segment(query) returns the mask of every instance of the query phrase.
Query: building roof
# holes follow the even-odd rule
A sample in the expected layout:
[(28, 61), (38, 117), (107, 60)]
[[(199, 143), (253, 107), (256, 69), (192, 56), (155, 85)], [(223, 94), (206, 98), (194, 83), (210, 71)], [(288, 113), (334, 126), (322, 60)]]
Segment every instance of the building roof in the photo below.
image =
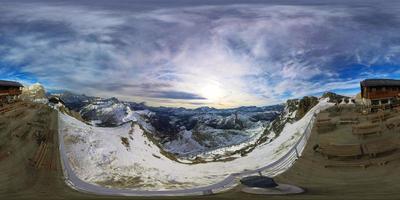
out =
[(399, 86), (400, 88), (400, 80), (390, 79), (367, 79), (361, 82), (361, 84), (362, 87), (368, 87), (385, 86)]
[(11, 87), (23, 87), (23, 85), (17, 82), (12, 81), (0, 80), (0, 86)]

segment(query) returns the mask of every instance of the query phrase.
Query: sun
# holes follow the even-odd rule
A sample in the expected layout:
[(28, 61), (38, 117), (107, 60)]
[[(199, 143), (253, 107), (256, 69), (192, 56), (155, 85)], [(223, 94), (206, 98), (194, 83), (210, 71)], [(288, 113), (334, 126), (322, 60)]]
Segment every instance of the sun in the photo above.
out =
[(211, 84), (207, 84), (200, 90), (201, 96), (202, 96), (211, 102), (216, 103), (221, 101), (223, 96), (223, 91), (219, 85), (217, 84), (209, 83)]

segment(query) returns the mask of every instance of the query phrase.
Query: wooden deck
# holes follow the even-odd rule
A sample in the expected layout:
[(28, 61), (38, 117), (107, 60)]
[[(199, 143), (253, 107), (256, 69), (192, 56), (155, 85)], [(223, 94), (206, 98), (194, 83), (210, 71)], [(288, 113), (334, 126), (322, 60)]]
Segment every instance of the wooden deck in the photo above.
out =
[[(398, 143), (400, 136), (396, 131), (388, 129), (384, 127), (381, 135), (372, 135), (365, 138), (360, 138), (352, 134), (352, 130), (355, 124), (338, 124), (337, 128), (325, 134), (318, 134), (317, 127), (314, 128), (310, 138), (302, 156), (288, 171), (278, 176), (275, 180), (282, 183), (293, 184), (301, 187), (306, 188), (307, 192), (302, 195), (297, 195), (286, 197), (268, 196), (268, 199), (359, 199), (400, 199), (400, 173), (398, 169), (400, 166), (400, 152), (396, 149), (400, 147)], [(314, 151), (315, 145), (319, 145), (328, 154), (344, 155), (347, 158), (339, 159), (332, 157), (328, 159), (322, 153)], [(366, 116), (359, 117), (361, 126), (373, 123)], [(345, 117), (348, 113), (340, 113), (333, 115), (332, 120), (337, 120), (341, 117)], [(381, 123), (390, 122), (390, 118)], [(362, 151), (362, 156), (352, 156), (357, 155)]]
[(323, 155), (328, 158), (328, 159), (333, 157), (338, 158), (336, 157), (342, 158), (346, 158), (350, 157), (355, 158), (359, 157), (363, 155), (362, 149), (360, 144), (347, 144), (343, 145), (337, 144), (322, 144), (324, 145), (320, 145), (320, 147), (319, 152)]

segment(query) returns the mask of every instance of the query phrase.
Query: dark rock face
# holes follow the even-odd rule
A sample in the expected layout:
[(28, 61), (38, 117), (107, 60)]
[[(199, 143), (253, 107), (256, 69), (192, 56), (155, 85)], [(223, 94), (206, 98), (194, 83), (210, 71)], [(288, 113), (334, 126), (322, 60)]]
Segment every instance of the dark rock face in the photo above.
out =
[(156, 133), (158, 137), (164, 140), (172, 140), (177, 139), (178, 135), (176, 134), (179, 133), (179, 125), (177, 125), (170, 123), (172, 120), (170, 116), (163, 114), (159, 114), (161, 115), (154, 115), (149, 118), (149, 122), (152, 126), (157, 131)]
[(123, 123), (122, 118), (127, 115), (127, 106), (119, 102), (117, 98), (102, 99), (96, 98), (90, 100), (88, 105), (84, 107), (79, 111), (83, 118), (87, 121), (99, 121), (95, 124), (98, 126), (107, 127), (112, 127), (117, 126)]
[(298, 120), (292, 116), (292, 113), (295, 113), (299, 108), (299, 104), (300, 100), (298, 99), (288, 99), (285, 105), (285, 110), (273, 121), (272, 122), (269, 128), (264, 131), (269, 132), (273, 131), (276, 135), (276, 138), (280, 134), (287, 123), (292, 123)]
[(308, 111), (316, 105), (318, 104), (318, 98), (311, 96), (305, 96), (299, 101), (298, 106), (298, 110), (296, 114), (295, 119), (298, 120), (302, 118)]
[(85, 95), (73, 94), (75, 93), (68, 92), (64, 92), (59, 95), (60, 100), (62, 100), (63, 101), (65, 106), (71, 110), (78, 112), (84, 107), (89, 104), (94, 99), (96, 98), (92, 97), (89, 97)]
[(50, 103), (55, 104), (61, 103), (61, 104), (65, 105), (65, 104), (59, 97), (55, 96), (51, 96), (48, 98)]
[(343, 99), (348, 101), (351, 98), (346, 96), (335, 94), (337, 93), (327, 92), (323, 94), (322, 97), (323, 98), (330, 98), (329, 102), (334, 103), (340, 103)]
[[(105, 127), (111, 127), (118, 126), (122, 123), (121, 119), (128, 113), (128, 107), (132, 110), (143, 110), (147, 108), (143, 103), (125, 102), (121, 101), (116, 98), (110, 98), (106, 99), (77, 94), (65, 91), (56, 96), (51, 95), (60, 99), (67, 108), (75, 112), (79, 112), (82, 118), (86, 121), (100, 121), (95, 125)], [(108, 109), (109, 111), (104, 111)]]
[[(285, 109), (274, 121), (272, 121), (269, 128), (264, 131), (267, 132), (273, 132), (276, 134), (276, 138), (280, 134), (287, 123), (293, 123), (299, 120), (312, 108), (317, 104), (318, 104), (319, 100), (317, 97), (310, 96), (306, 96), (301, 99), (291, 99), (287, 100)], [(267, 134), (269, 133), (264, 133)]]
[(221, 136), (226, 132), (232, 133), (232, 130), (239, 131), (247, 129), (261, 121), (265, 122), (269, 122), (276, 118), (283, 109), (283, 105), (276, 106), (256, 108), (243, 107), (235, 109), (225, 109), (203, 108), (194, 109), (174, 108), (150, 108), (148, 109), (156, 114), (152, 115), (149, 120), (150, 124), (154, 127), (157, 133), (160, 138), (176, 138), (177, 133), (182, 130), (192, 130), (196, 137), (203, 138), (211, 137), (209, 133), (210, 130), (215, 130), (222, 131)]
[(183, 130), (192, 130), (198, 138), (204, 138), (213, 137), (214, 133), (222, 136), (232, 134), (236, 135), (241, 131), (245, 130), (253, 126), (259, 122), (268, 123), (276, 118), (282, 112), (284, 105), (279, 105), (260, 107), (251, 106), (228, 109), (218, 109), (207, 107), (202, 107), (195, 109), (160, 107), (153, 107), (147, 106), (143, 103), (128, 102), (124, 102), (114, 98), (105, 99), (76, 94), (69, 92), (63, 92), (58, 97), (64, 102), (66, 107), (80, 113), (83, 119), (94, 122), (97, 126), (110, 127), (120, 125), (122, 120), (131, 111), (147, 110), (154, 114), (142, 116), (144, 120), (154, 128), (154, 135), (164, 141), (168, 141), (176, 139), (180, 137), (179, 133)]

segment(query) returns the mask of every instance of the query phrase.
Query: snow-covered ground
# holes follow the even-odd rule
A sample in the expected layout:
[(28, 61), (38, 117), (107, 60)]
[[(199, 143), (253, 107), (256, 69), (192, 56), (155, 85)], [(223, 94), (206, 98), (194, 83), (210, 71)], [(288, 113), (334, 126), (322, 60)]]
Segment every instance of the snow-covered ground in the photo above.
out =
[(157, 190), (180, 189), (190, 188), (209, 185), (219, 182), (231, 174), (260, 168), (267, 165), (283, 156), (298, 140), (314, 114), (333, 105), (325, 99), (321, 101), (313, 108), (300, 120), (292, 124), (287, 124), (279, 136), (270, 143), (265, 143), (259, 146), (246, 156), (227, 162), (215, 162), (203, 163), (191, 165), (179, 163), (168, 158), (161, 154), (160, 149), (149, 140), (137, 124), (125, 124), (119, 127), (113, 128), (103, 128), (90, 126), (67, 115), (60, 113), (59, 121), (60, 133), (64, 140), (66, 153), (68, 157), (69, 162), (77, 176), (81, 179), (90, 183), (116, 188), (132, 188), (142, 190)]
[[(194, 147), (198, 147), (197, 151), (202, 151), (202, 153), (195, 154), (194, 156), (181, 157), (177, 159), (183, 163), (192, 163), (196, 158), (200, 158), (205, 161), (210, 162), (208, 161), (213, 161), (215, 157), (219, 157), (221, 159), (234, 158), (241, 157), (240, 153), (238, 153), (231, 155), (233, 151), (234, 152), (249, 146), (254, 145), (257, 141), (262, 135), (265, 130), (264, 126), (258, 126), (247, 130), (243, 132), (249, 135), (247, 140), (240, 139), (234, 138), (236, 137), (231, 137), (233, 145), (226, 146), (218, 148), (214, 150), (208, 151), (204, 149), (200, 149), (204, 146), (199, 145), (196, 141), (192, 139), (190, 130), (185, 132), (189, 132), (185, 138), (181, 140), (176, 140), (166, 145), (166, 149), (171, 152), (184, 152), (185, 150), (189, 151), (193, 151)], [(274, 135), (272, 133), (268, 135), (269, 141), (273, 140)], [(234, 142), (236, 141), (245, 141), (243, 142)]]
[[(270, 125), (281, 113), (285, 105), (281, 104), (261, 107), (251, 106), (226, 109), (218, 109), (206, 107), (202, 107), (194, 109), (166, 107), (155, 107), (147, 106), (143, 103), (139, 103), (122, 101), (114, 97), (110, 98), (92, 97), (84, 95), (75, 94), (70, 92), (64, 92), (57, 94), (52, 94), (60, 99), (67, 109), (72, 110), (79, 113), (82, 119), (87, 123), (93, 126), (104, 127), (117, 127), (125, 123), (134, 121), (138, 123), (145, 131), (152, 141), (156, 140), (157, 144), (165, 151), (175, 155), (179, 160), (184, 160), (188, 163), (197, 163), (200, 161), (220, 161), (232, 156), (233, 153), (240, 157), (243, 152), (243, 147), (251, 150), (249, 145), (253, 146), (258, 141), (263, 140), (268, 135), (272, 135), (267, 129)], [(221, 147), (227, 149), (227, 154), (216, 154)]]

